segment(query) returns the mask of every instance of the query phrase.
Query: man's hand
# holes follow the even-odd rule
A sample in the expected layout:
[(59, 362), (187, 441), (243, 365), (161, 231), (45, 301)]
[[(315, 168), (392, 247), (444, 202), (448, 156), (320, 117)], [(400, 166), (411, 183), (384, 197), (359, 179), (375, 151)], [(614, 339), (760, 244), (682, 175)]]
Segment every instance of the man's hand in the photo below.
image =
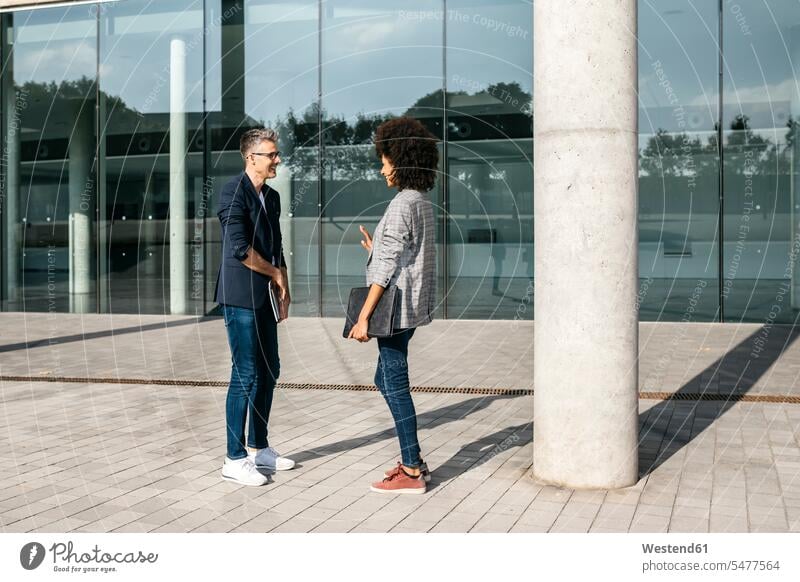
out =
[(254, 248), (250, 247), (245, 258), (242, 262), (244, 266), (254, 271), (270, 277), (272, 282), (276, 288), (279, 302), (279, 313), (280, 321), (288, 317), (289, 306), (291, 302), (288, 285), (288, 275), (286, 267), (277, 268), (263, 258)]
[(368, 342), (371, 338), (367, 335), (368, 327), (368, 320), (360, 318), (356, 324), (353, 327), (348, 335), (348, 339), (355, 339), (362, 343)]
[(287, 285), (285, 293), (284, 298), (280, 303), (280, 311), (279, 309), (280, 321), (288, 319), (289, 308), (291, 301), (290, 293), (288, 287), (288, 273), (286, 267), (281, 267), (280, 271), (287, 282)]
[(273, 284), (278, 288), (278, 298), (282, 304), (287, 303), (286, 308), (288, 311), (288, 303), (290, 300), (288, 286), (288, 279), (285, 271), (278, 269), (276, 273), (272, 277)]
[(360, 225), (359, 228), (360, 231), (364, 237), (364, 240), (360, 241), (363, 248), (369, 252), (371, 252), (373, 244), (372, 238), (369, 233), (364, 227), (363, 225)]

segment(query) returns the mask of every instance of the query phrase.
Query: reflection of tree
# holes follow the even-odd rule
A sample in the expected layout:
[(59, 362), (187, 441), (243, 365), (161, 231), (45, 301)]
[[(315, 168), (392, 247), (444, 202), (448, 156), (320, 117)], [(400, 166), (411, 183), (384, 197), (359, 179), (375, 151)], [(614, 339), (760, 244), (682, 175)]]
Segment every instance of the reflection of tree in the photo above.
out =
[(319, 143), (318, 122), (322, 119), (322, 132), (321, 139), (326, 149), (322, 162), (323, 170), (328, 169), (331, 173), (329, 177), (337, 179), (377, 179), (372, 139), (378, 125), (394, 116), (387, 114), (369, 114), (359, 113), (354, 119), (348, 120), (341, 116), (329, 115), (315, 103), (304, 111), (299, 117), (291, 108), (285, 117), (278, 117), (273, 125), (282, 137), (282, 147), (291, 153), (284, 162), (295, 174), (312, 172), (316, 170)]
[[(54, 117), (51, 112), (58, 112), (63, 106), (63, 101), (70, 101), (85, 107), (93, 107), (97, 93), (97, 85), (96, 80), (84, 76), (79, 79), (57, 83), (53, 82), (35, 82), (29, 81), (17, 87), (18, 92), (25, 95), (25, 101), (32, 110), (32, 119), (39, 119), (43, 120)], [(113, 120), (114, 127), (123, 128), (129, 132), (133, 132), (135, 127), (139, 131), (158, 131), (163, 130), (163, 120), (156, 117), (144, 115), (129, 106), (119, 97), (100, 91), (100, 96), (104, 100), (106, 115)], [(75, 115), (75, 110), (67, 109), (66, 115)]]
[[(374, 158), (373, 137), (378, 125), (396, 116), (389, 113), (361, 113), (349, 118), (329, 113), (315, 103), (300, 113), (290, 109), (286, 114), (275, 119), (272, 125), (281, 135), (281, 148), (291, 154), (283, 161), (295, 174), (303, 173), (307, 175), (316, 171), (319, 141), (325, 148), (322, 165), (329, 178), (348, 180), (380, 180)], [(484, 87), (473, 93), (460, 90), (447, 92), (447, 99), (455, 97), (476, 97), (476, 116), (485, 115), (488, 101), (492, 114), (517, 114), (532, 118), (531, 95), (516, 82), (507, 83), (501, 82)], [(437, 89), (419, 98), (402, 114), (420, 119), (424, 122), (441, 118), (445, 99), (442, 89)], [(467, 105), (464, 113), (469, 114), (471, 105)], [(319, 133), (320, 120), (322, 125), (321, 137)], [(493, 99), (479, 99), (489, 96)]]
[(294, 110), (290, 108), (285, 117), (278, 117), (275, 124), (276, 130), (282, 131), (294, 137), (295, 147), (308, 147), (317, 145), (317, 121), (322, 120), (322, 140), (325, 145), (357, 145), (371, 143), (375, 131), (378, 125), (394, 116), (377, 114), (368, 115), (360, 112), (354, 119), (349, 121), (343, 117), (329, 115), (315, 103), (310, 106), (298, 117)]
[[(486, 103), (492, 102), (491, 108), (493, 114), (502, 113), (511, 113), (522, 114), (532, 118), (532, 95), (527, 92), (516, 82), (507, 83), (499, 82), (485, 87), (478, 91), (471, 93), (461, 90), (447, 92), (447, 105), (449, 113), (457, 113), (463, 110), (468, 113), (469, 105), (455, 107), (451, 104), (457, 97), (474, 98), (476, 103), (480, 103), (480, 113), (485, 113)], [(440, 116), (444, 102), (442, 89), (438, 89), (420, 98), (407, 110), (406, 115), (421, 118)]]
[(532, 117), (532, 95), (523, 90), (517, 82), (507, 83), (500, 82), (487, 87), (486, 92), (529, 117)]
[(800, 121), (796, 120), (790, 115), (786, 125), (788, 130), (785, 136), (786, 146), (786, 151), (792, 151), (795, 141), (797, 133), (797, 126)]
[(736, 175), (752, 174), (763, 175), (781, 173), (789, 168), (781, 168), (786, 160), (786, 148), (753, 131), (748, 116), (739, 114), (730, 125), (731, 131), (728, 135), (725, 145), (725, 153), (733, 155), (745, 155), (745, 163), (729, 164), (726, 168)]
[(443, 92), (440, 88), (421, 97), (406, 111), (406, 115), (420, 119), (437, 116), (441, 116), (444, 103)]
[[(640, 164), (643, 175), (667, 177), (712, 177), (718, 174), (719, 163), (716, 133), (709, 136), (704, 144), (701, 138), (684, 132), (675, 133), (659, 128), (640, 152)], [(737, 175), (752, 174), (756, 175), (783, 174), (788, 173), (790, 157), (795, 137), (795, 124), (791, 117), (787, 125), (788, 131), (784, 134), (782, 143), (779, 138), (774, 142), (764, 135), (753, 130), (748, 116), (739, 114), (730, 124), (730, 131), (725, 134), (726, 173)]]
[(646, 146), (640, 153), (640, 162), (642, 170), (648, 175), (655, 176), (687, 176), (696, 172), (700, 173), (707, 162), (695, 153), (705, 153), (708, 147), (703, 145), (699, 137), (692, 137), (685, 133), (671, 133), (664, 129), (658, 129), (655, 135), (649, 139)]
[(55, 82), (43, 83), (29, 81), (18, 87), (18, 91), (22, 93), (26, 93), (33, 102), (45, 103), (49, 106), (56, 98), (65, 99), (90, 99), (94, 97), (96, 84), (94, 80), (84, 76), (82, 78), (72, 81), (63, 81), (57, 84)]

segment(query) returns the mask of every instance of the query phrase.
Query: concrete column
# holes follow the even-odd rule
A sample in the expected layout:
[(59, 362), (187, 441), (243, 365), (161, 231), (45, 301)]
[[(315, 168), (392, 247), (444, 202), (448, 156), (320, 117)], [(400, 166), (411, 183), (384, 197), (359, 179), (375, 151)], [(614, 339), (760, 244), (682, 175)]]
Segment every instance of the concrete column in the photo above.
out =
[(13, 80), (13, 74), (10, 68), (13, 58), (8, 58), (9, 69), (3, 73), (3, 93), (4, 97), (3, 112), (3, 158), (5, 186), (3, 215), (5, 236), (3, 247), (5, 272), (3, 278), (5, 287), (3, 297), (10, 302), (18, 300), (19, 278), (20, 232), (21, 226), (19, 214), (20, 182), (21, 118), (21, 107), (17, 100), (17, 93)]
[[(796, 242), (800, 236), (800, 167), (800, 95), (796, 86), (793, 86), (790, 103), (790, 112), (792, 124), (793, 141), (790, 153), (790, 191), (789, 214), (790, 226), (789, 255), (787, 259), (791, 261), (791, 286), (790, 290), (791, 304), (792, 309), (800, 309), (800, 252), (794, 252), (797, 248)], [(792, 66), (796, 76), (800, 71), (800, 26), (793, 26), (789, 32), (789, 38), (791, 61)]]
[(244, 115), (245, 96), (245, 13), (243, 0), (221, 0), (220, 13), (229, 15), (220, 28), (221, 56), (219, 67), (219, 73), (221, 77), (221, 103), (216, 105), (223, 113)]
[(172, 314), (185, 314), (187, 310), (188, 245), (187, 232), (187, 124), (185, 107), (186, 95), (186, 44), (182, 38), (172, 38), (170, 45), (170, 145), (170, 218), (169, 222), (170, 234), (170, 308)]
[(534, 476), (542, 481), (572, 488), (616, 488), (634, 485), (638, 478), (637, 432), (638, 428), (637, 391), (638, 314), (636, 303), (638, 276), (637, 198), (638, 173), (637, 130), (637, 1), (631, 0), (552, 0), (535, 2), (534, 51), (535, 322), (534, 343)]
[(96, 274), (98, 293), (99, 310), (102, 314), (110, 312), (110, 263), (109, 259), (110, 245), (109, 235), (111, 219), (107, 214), (106, 161), (106, 138), (105, 133), (108, 120), (106, 101), (106, 95), (105, 91), (100, 91), (98, 97), (98, 117), (100, 125), (98, 132), (99, 137), (98, 146), (98, 159), (101, 160), (96, 169), (97, 177), (97, 203), (100, 211), (97, 226), (97, 232), (99, 253)]
[(293, 223), (291, 214), (292, 212), (292, 172), (288, 167), (281, 165), (278, 167), (276, 177), (268, 182), (269, 186), (279, 193), (281, 209), (280, 225), (283, 242), (283, 248), (289, 276), (290, 290), (293, 280), (292, 257), (293, 259)]
[(190, 234), (191, 244), (191, 267), (191, 281), (189, 294), (191, 309), (194, 314), (200, 316), (204, 315), (205, 309), (204, 303), (205, 287), (206, 283), (205, 278), (205, 248), (204, 217), (206, 210), (204, 206), (207, 202), (205, 185), (201, 176), (194, 176), (192, 180), (192, 189), (195, 212), (192, 221)]
[(76, 104), (74, 115), (74, 123), (68, 145), (69, 228), (68, 232), (69, 250), (69, 277), (70, 311), (76, 313), (85, 313), (93, 309), (92, 264), (94, 257), (92, 241), (92, 225), (95, 212), (95, 184), (92, 175), (92, 165), (94, 154), (93, 107), (91, 103), (81, 101)]

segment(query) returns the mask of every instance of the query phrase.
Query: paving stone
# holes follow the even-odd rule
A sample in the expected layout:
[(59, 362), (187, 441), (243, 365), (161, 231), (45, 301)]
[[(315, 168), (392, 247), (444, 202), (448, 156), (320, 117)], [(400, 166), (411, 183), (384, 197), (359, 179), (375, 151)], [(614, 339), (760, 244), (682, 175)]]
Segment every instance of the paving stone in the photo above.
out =
[[(800, 406), (791, 404), (640, 401), (642, 476), (635, 486), (617, 491), (576, 491), (538, 483), (530, 477), (532, 397), (415, 393), (420, 441), (435, 475), (429, 494), (418, 498), (369, 494), (369, 484), (397, 460), (398, 448), (389, 411), (377, 392), (277, 389), (270, 426), (273, 444), (299, 461), (297, 470), (275, 475), (272, 484), (259, 488), (240, 487), (219, 479), (224, 450), (224, 387), (2, 381), (2, 411), (9, 424), (0, 431), (0, 471), (0, 531), (102, 532), (353, 531), (557, 531), (561, 532), (672, 531), (800, 531)], [(86, 339), (10, 349), (3, 353), (4, 375), (77, 375), (94, 373), (99, 377), (228, 380), (230, 363), (224, 330), (218, 318), (62, 315), (51, 321), (46, 314), (0, 314), (0, 350), (20, 343), (20, 338), (74, 337), (77, 329), (92, 334)], [(448, 321), (421, 328), (416, 340), (413, 385), (531, 387), (531, 345), (509, 340), (506, 322)], [(715, 391), (730, 390), (746, 357), (731, 349), (760, 328), (753, 326), (642, 324), (641, 388), (693, 391), (713, 385)], [(282, 382), (371, 382), (375, 361), (356, 346), (336, 341), (340, 321), (295, 318), (281, 328)], [(755, 393), (799, 395), (800, 341), (784, 345), (776, 333), (777, 349), (769, 372), (747, 387)], [(666, 347), (683, 330), (671, 365), (658, 365)], [(524, 441), (495, 453), (493, 448), (513, 433)], [(317, 350), (312, 366), (303, 359), (311, 345)], [(197, 365), (197, 353), (220, 355)], [(501, 346), (491, 354), (484, 349), (487, 340)]]

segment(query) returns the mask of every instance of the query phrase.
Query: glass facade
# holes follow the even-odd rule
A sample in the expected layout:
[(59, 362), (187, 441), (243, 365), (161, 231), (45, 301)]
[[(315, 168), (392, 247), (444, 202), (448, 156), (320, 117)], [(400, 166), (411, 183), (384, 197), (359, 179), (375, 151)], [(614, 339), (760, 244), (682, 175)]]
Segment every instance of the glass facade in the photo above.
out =
[[(350, 288), (365, 282), (359, 224), (372, 231), (393, 193), (385, 187), (371, 141), (375, 126), (396, 115), (415, 115), (440, 139), (440, 177), (430, 195), (437, 209), (439, 266), (437, 318), (531, 319), (533, 288), (533, 2), (526, 0), (295, 0), (288, 2), (265, 0), (123, 0), (115, 2), (12, 11), (0, 15), (0, 88), (2, 156), (0, 167), (0, 308), (9, 311), (200, 314), (214, 311), (213, 294), (220, 253), (220, 230), (214, 207), (221, 187), (243, 167), (237, 146), (242, 132), (261, 124), (278, 129), (284, 162), (272, 184), (282, 198), (282, 223), (296, 316), (341, 316)], [(794, 0), (768, 0), (738, 4), (713, 0), (639, 0), (640, 318), (663, 321), (794, 321), (800, 299), (796, 268), (800, 239), (796, 129), (800, 112), (800, 90), (795, 75), (800, 59), (800, 6)]]
[(748, 3), (737, 11), (727, 8), (723, 13), (723, 68), (722, 85), (723, 105), (722, 128), (723, 160), (723, 244), (722, 269), (725, 318), (729, 320), (755, 320), (779, 323), (795, 322), (800, 306), (800, 285), (797, 258), (800, 247), (800, 199), (796, 190), (800, 149), (796, 143), (800, 90), (798, 75), (800, 68), (800, 5), (789, 0), (771, 0), (767, 2)]
[[(320, 219), (318, 224), (322, 272), (321, 299), (323, 316), (343, 316), (351, 287), (365, 285), (364, 267), (367, 255), (360, 244), (359, 224), (371, 233), (395, 192), (386, 187), (372, 143), (372, 134), (379, 124), (389, 118), (409, 113), (421, 120), (438, 137), (442, 137), (443, 103), (442, 92), (444, 67), (442, 5), (425, 0), (412, 0), (377, 2), (366, 0), (329, 0), (322, 3), (321, 21), (320, 114), (322, 152), (320, 162), (322, 170)], [(429, 194), (433, 202), (441, 208), (442, 186), (440, 181)]]
[(4, 17), (2, 23), (2, 202), (3, 307), (10, 311), (95, 311), (97, 307), (97, 222), (96, 218), (97, 172), (95, 152), (97, 137), (95, 112), (97, 100), (97, 19), (83, 6), (52, 10), (37, 10)]
[(282, 216), (281, 227), (290, 277), (294, 317), (319, 315), (320, 284), (319, 181), (319, 8), (317, 0), (296, 0), (289, 2), (255, 0), (242, 4), (235, 0), (207, 1), (206, 42), (206, 116), (208, 131), (207, 189), (211, 196), (203, 220), (207, 240), (205, 248), (208, 270), (206, 280), (206, 309), (213, 307), (213, 294), (220, 258), (220, 227), (215, 211), (216, 198), (224, 183), (242, 170), (243, 164), (238, 148), (241, 133), (252, 127), (266, 125), (279, 131), (283, 164), (271, 184), (281, 195)]
[[(525, 2), (496, 2), (492, 0), (455, 0), (448, 3), (446, 60), (447, 74), (447, 240), (446, 258), (447, 264), (448, 316), (454, 318), (507, 319), (533, 316), (527, 308), (533, 293), (533, 184), (532, 95), (533, 91), (532, 6)], [(510, 25), (501, 30), (489, 22)], [(520, 54), (520, 47), (528, 45), (529, 50)]]
[(717, 126), (719, 118), (719, 21), (718, 0), (672, 0), (639, 2), (639, 133), (640, 155), (639, 206), (640, 319), (677, 321), (690, 316), (693, 321), (713, 321), (719, 319), (719, 262), (718, 227), (720, 183)]
[(99, 17), (99, 105), (101, 177), (98, 221), (101, 227), (100, 296), (102, 311), (129, 313), (194, 313), (202, 310), (205, 275), (202, 240), (196, 241), (194, 224), (204, 193), (203, 72), (203, 1), (167, 0), (155, 4), (146, 0), (132, 0), (104, 5)]

